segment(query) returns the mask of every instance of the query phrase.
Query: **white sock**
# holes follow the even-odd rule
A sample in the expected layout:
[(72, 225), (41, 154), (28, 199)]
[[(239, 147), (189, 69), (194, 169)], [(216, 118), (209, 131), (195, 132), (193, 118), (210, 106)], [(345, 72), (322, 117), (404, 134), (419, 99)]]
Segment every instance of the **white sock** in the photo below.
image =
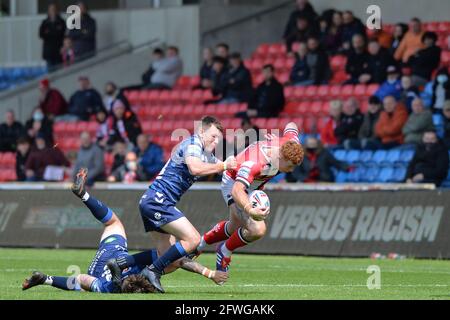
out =
[(45, 281), (44, 284), (47, 285), (52, 285), (53, 281), (53, 277), (49, 276), (47, 276)]
[(226, 243), (221, 247), (221, 251), (223, 255), (229, 258), (230, 256), (231, 258), (232, 252), (233, 251), (231, 251), (227, 248)]
[(198, 251), (203, 251), (204, 249), (207, 245), (207, 243), (205, 241), (203, 236), (202, 235), (200, 243), (197, 248)]
[(88, 201), (88, 200), (90, 196), (88, 192), (86, 192), (82, 198), (83, 203), (84, 202)]

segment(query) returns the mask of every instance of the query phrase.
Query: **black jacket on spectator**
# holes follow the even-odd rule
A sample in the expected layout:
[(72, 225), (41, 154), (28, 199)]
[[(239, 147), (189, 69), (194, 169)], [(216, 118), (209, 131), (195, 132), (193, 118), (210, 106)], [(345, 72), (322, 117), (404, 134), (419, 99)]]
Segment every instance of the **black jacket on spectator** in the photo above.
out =
[(226, 92), (228, 80), (227, 71), (228, 70), (224, 68), (220, 73), (218, 73), (213, 70), (211, 74), (211, 79), (213, 83), (212, 92), (214, 96), (216, 96), (220, 95), (224, 96)]
[(118, 141), (123, 141), (125, 138), (135, 145), (136, 145), (136, 139), (142, 132), (141, 126), (136, 115), (131, 111), (126, 111), (124, 115), (122, 120), (123, 122), (123, 126), (125, 130), (126, 137), (123, 137), (119, 126), (121, 121), (113, 117), (113, 133), (109, 139), (108, 144), (113, 144)]
[(213, 72), (212, 65), (213, 64), (209, 65), (205, 62), (204, 62), (200, 70), (200, 78), (203, 79), (207, 79), (211, 80), (212, 78)]
[(253, 94), (253, 90), (252, 81), (251, 75), (248, 69), (242, 64), (236, 69), (232, 69), (230, 68), (227, 74), (227, 83), (224, 98), (235, 98), (242, 102), (249, 102)]
[(429, 80), (431, 79), (431, 76), (434, 70), (439, 67), (440, 63), (441, 53), (441, 48), (435, 45), (431, 47), (419, 50), (416, 54), (411, 56), (408, 61), (408, 63), (411, 67), (412, 71), (412, 74)]
[(286, 43), (287, 51), (290, 52), (292, 51), (292, 45), (296, 42), (306, 42), (310, 36), (315, 36), (319, 34), (318, 30), (317, 29), (311, 26), (304, 30), (300, 30), (296, 27), (286, 38)]
[(444, 144), (439, 142), (429, 147), (423, 144), (418, 145), (416, 151), (415, 155), (409, 165), (407, 173), (407, 179), (413, 178), (417, 174), (424, 174), (424, 183), (434, 183), (437, 187), (446, 179), (449, 167), (449, 158), (448, 151)]
[(376, 122), (377, 122), (381, 112), (381, 108), (376, 114), (368, 112), (364, 114), (364, 118), (361, 126), (359, 130), (358, 137), (360, 139), (374, 139), (377, 137), (375, 133), (375, 128)]
[(312, 79), (314, 85), (320, 85), (328, 81), (331, 75), (331, 71), (330, 67), (328, 54), (320, 47), (314, 51), (309, 51), (306, 56), (308, 66), (310, 73), (310, 79)]
[(30, 149), (27, 154), (24, 156), (19, 152), (16, 153), (16, 171), (17, 181), (25, 181), (26, 179), (26, 170), (25, 165), (28, 158), (30, 154)]
[(387, 75), (387, 67), (393, 65), (397, 65), (393, 57), (387, 49), (381, 47), (377, 55), (368, 54), (368, 70), (372, 77), (371, 83), (376, 83), (380, 84), (386, 81)]
[(39, 35), (43, 42), (43, 52), (42, 56), (45, 61), (50, 65), (56, 65), (62, 63), (62, 57), (60, 51), (63, 45), (63, 42), (66, 30), (66, 22), (58, 15), (54, 22), (47, 17), (41, 24), (39, 31)]
[(318, 177), (318, 181), (323, 182), (335, 182), (335, 177), (332, 170), (333, 167), (341, 171), (346, 171), (350, 168), (346, 163), (338, 160), (326, 149), (322, 149), (318, 154), (314, 165), (310, 160), (308, 154), (305, 154), (304, 160), (300, 166), (297, 166), (293, 172), (286, 175), (286, 182), (304, 182), (308, 178), (310, 171), (316, 168), (319, 174)]
[(74, 29), (69, 31), (68, 35), (72, 40), (76, 59), (83, 59), (91, 56), (95, 54), (96, 48), (96, 22), (89, 14), (85, 14), (81, 16), (81, 29)]
[(444, 139), (443, 139), (445, 144), (448, 150), (449, 149), (450, 151), (450, 119), (448, 119), (444, 117)]
[(10, 127), (6, 123), (0, 124), (0, 152), (16, 152), (16, 145), (17, 139), (25, 134), (24, 126), (19, 122), (15, 121)]
[(294, 66), (292, 68), (290, 75), (290, 81), (294, 84), (309, 80), (310, 76), (310, 72), (309, 67), (307, 63), (307, 58), (306, 54), (302, 59), (298, 54), (295, 54), (296, 58)]
[(73, 115), (77, 115), (80, 119), (84, 121), (88, 121), (90, 116), (95, 114), (100, 111), (105, 111), (101, 95), (97, 90), (92, 88), (85, 90), (79, 90), (74, 93), (71, 97), (69, 103), (68, 113)]
[(258, 117), (264, 117), (268, 118), (273, 117), (278, 117), (279, 113), (283, 110), (285, 103), (284, 90), (282, 84), (276, 79), (274, 78), (268, 83), (265, 81), (260, 84), (257, 88), (253, 102), (252, 109), (256, 109), (258, 113)]
[(358, 53), (353, 50), (351, 50), (349, 54), (345, 70), (346, 70), (346, 73), (350, 75), (352, 80), (359, 82), (359, 77), (363, 74), (370, 73), (369, 64), (369, 54), (365, 51), (361, 53)]
[(286, 38), (295, 31), (297, 24), (297, 18), (300, 16), (305, 16), (308, 20), (310, 25), (312, 26), (315, 22), (315, 21), (318, 16), (312, 5), (308, 3), (303, 10), (298, 10), (298, 9), (292, 12), (290, 16), (284, 32), (283, 38), (287, 39)]
[(342, 33), (341, 31), (342, 39), (342, 43), (346, 42), (350, 42), (351, 44), (352, 38), (355, 34), (360, 34), (366, 37), (366, 29), (365, 25), (361, 22), (361, 20), (355, 17), (353, 22), (349, 24), (343, 24), (342, 27)]
[[(43, 120), (40, 128), (37, 134), (38, 134), (42, 135), (48, 146), (53, 146), (54, 144), (53, 129), (53, 122), (54, 121), (50, 120), (46, 115)], [(27, 132), (27, 134), (29, 129), (33, 128), (34, 119), (30, 119), (25, 123), (25, 127)], [(30, 140), (34, 141), (34, 137), (30, 137), (29, 136)]]
[(363, 122), (363, 115), (358, 109), (354, 114), (350, 116), (342, 113), (341, 118), (339, 122), (334, 131), (335, 136), (338, 140), (339, 144), (342, 144), (345, 140), (350, 139), (358, 139), (359, 131)]

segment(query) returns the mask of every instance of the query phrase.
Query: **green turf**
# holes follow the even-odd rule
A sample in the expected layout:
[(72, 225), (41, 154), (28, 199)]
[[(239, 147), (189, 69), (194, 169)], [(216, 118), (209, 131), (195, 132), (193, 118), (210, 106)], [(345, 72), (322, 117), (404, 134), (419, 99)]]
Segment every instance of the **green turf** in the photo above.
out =
[[(36, 269), (54, 275), (67, 275), (66, 270), (71, 265), (79, 265), (83, 273), (95, 252), (91, 250), (50, 250), (28, 249), (0, 249), (0, 299), (133, 299), (221, 299), (225, 300), (234, 299), (268, 300), (273, 299), (450, 299), (450, 261), (342, 259), (277, 256), (234, 255), (230, 272), (230, 280), (222, 287), (217, 286), (206, 278), (180, 270), (163, 278), (163, 284), (168, 292), (163, 295), (115, 295), (60, 291), (51, 287), (43, 286), (22, 292), (21, 285), (23, 279)], [(378, 265), (381, 270), (381, 290), (369, 290), (366, 285), (369, 275), (366, 271), (369, 265)], [(213, 268), (215, 256), (209, 254), (200, 257), (198, 261)]]

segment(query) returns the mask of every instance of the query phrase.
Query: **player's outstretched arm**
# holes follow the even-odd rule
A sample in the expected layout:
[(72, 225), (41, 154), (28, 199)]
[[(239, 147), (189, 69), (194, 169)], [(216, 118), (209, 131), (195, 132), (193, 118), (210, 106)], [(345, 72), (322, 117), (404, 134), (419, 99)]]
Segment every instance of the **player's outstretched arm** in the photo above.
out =
[(189, 258), (183, 257), (185, 258), (180, 259), (179, 264), (181, 268), (187, 271), (195, 273), (202, 275), (207, 278), (210, 279), (218, 285), (221, 285), (225, 283), (228, 279), (228, 274), (224, 272), (220, 271), (213, 271), (204, 266), (197, 262)]
[(225, 162), (218, 161), (217, 163), (212, 164), (203, 162), (200, 158), (196, 157), (186, 157), (186, 164), (191, 174), (195, 176), (207, 176), (212, 174), (221, 173), (226, 170), (231, 169), (236, 169), (237, 166), (236, 159), (233, 157), (228, 158)]

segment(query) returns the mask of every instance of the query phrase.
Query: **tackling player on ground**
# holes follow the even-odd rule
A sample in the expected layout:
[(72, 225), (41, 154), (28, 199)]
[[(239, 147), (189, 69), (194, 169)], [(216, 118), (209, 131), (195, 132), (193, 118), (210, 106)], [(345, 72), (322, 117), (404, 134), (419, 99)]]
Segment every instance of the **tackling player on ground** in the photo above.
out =
[[(105, 293), (146, 293), (155, 292), (154, 288), (144, 276), (139, 274), (145, 267), (150, 265), (157, 260), (157, 250), (154, 249), (128, 256), (127, 239), (123, 225), (117, 215), (109, 208), (85, 191), (85, 186), (87, 175), (87, 169), (80, 169), (75, 182), (71, 188), (74, 194), (81, 199), (97, 220), (104, 224), (104, 228), (98, 250), (88, 269), (88, 273), (70, 277), (49, 276), (39, 272), (33, 272), (32, 276), (24, 281), (21, 289), (26, 290), (38, 285), (49, 285), (63, 290), (80, 291), (87, 291)], [(180, 262), (181, 267), (185, 270), (201, 274), (211, 279), (217, 284), (221, 283), (227, 279), (226, 273), (214, 272), (187, 258), (183, 258)], [(125, 256), (135, 264), (121, 273), (119, 282), (112, 281), (112, 276), (107, 264), (111, 259), (120, 258)], [(166, 274), (175, 270), (165, 269)]]
[[(164, 292), (160, 279), (166, 268), (170, 266), (176, 268), (180, 266), (177, 261), (195, 251), (200, 242), (201, 237), (197, 230), (176, 206), (181, 197), (193, 184), (199, 177), (214, 174), (220, 174), (228, 169), (234, 170), (237, 166), (235, 157), (230, 157), (223, 163), (212, 154), (222, 135), (222, 127), (219, 121), (214, 117), (206, 116), (202, 120), (196, 134), (181, 142), (161, 172), (143, 196), (140, 202), (140, 210), (146, 232), (151, 232), (152, 237), (156, 244), (160, 256), (149, 268), (145, 268), (142, 273), (159, 292)], [(134, 265), (132, 260), (125, 256), (117, 259), (115, 263), (109, 264), (114, 277), (123, 270)]]
[(303, 161), (304, 153), (299, 141), (299, 133), (296, 123), (289, 123), (285, 128), (283, 136), (279, 138), (272, 136), (270, 140), (257, 142), (251, 145), (236, 157), (238, 165), (236, 169), (227, 170), (223, 175), (221, 190), (230, 212), (229, 220), (219, 222), (214, 228), (203, 235), (197, 251), (198, 255), (206, 246), (224, 241), (216, 250), (217, 254), (216, 269), (227, 273), (231, 258), (232, 252), (261, 238), (265, 235), (267, 228), (265, 221), (270, 209), (253, 208), (248, 196), (253, 190), (262, 190), (266, 183), (280, 172), (286, 173), (291, 172)]

